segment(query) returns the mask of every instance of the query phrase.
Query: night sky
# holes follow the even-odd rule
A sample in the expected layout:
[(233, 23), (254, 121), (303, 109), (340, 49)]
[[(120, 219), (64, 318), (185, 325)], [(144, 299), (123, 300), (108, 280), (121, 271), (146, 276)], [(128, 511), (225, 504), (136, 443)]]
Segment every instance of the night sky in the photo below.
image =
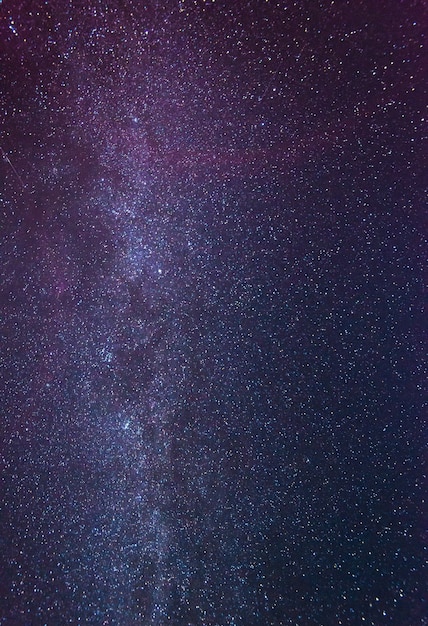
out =
[(3, 0), (0, 4), (0, 101), (1, 399), (0, 624), (6, 626), (168, 626), (420, 626), (428, 624), (423, 569), (423, 354), (422, 278), (426, 249), (423, 245), (425, 57), (421, 46), (428, 22), (423, 0), (290, 0), (278, 1), (174, 0)]

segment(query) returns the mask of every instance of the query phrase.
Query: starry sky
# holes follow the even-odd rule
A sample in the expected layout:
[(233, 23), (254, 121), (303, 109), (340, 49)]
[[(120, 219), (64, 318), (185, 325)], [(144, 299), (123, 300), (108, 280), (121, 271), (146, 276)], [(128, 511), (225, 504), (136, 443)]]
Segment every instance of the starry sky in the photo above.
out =
[(167, 626), (426, 626), (423, 565), (423, 348), (422, 285), (424, 257), (423, 222), (424, 33), (428, 24), (423, 0), (235, 0), (3, 0), (0, 4), (1, 111), (0, 206), (1, 403), (0, 624), (7, 626)]

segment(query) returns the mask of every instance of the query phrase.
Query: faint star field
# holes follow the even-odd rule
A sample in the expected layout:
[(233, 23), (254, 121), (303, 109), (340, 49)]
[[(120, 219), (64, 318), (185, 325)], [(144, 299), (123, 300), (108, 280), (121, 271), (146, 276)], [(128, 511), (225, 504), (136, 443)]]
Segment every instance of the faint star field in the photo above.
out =
[(423, 2), (306, 0), (234, 1), (0, 0), (0, 36), (1, 380), (1, 511), (0, 624), (7, 626), (383, 626), (422, 626), (427, 624), (424, 517), (424, 343), (423, 287), (426, 253), (423, 230), (425, 93), (424, 84), (426, 9)]

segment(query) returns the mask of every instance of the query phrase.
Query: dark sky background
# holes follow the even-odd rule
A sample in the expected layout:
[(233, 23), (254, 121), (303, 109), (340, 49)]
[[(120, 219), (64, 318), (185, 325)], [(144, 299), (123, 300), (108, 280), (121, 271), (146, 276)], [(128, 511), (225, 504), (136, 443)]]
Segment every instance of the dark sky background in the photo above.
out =
[(424, 153), (423, 149), (426, 9), (424, 1), (306, 0), (295, 1), (111, 0), (3, 0), (0, 4), (1, 147), (0, 174), (1, 281), (1, 403), (0, 624), (7, 626), (109, 625), (114, 626), (426, 626), (423, 565), (423, 319), (422, 314)]

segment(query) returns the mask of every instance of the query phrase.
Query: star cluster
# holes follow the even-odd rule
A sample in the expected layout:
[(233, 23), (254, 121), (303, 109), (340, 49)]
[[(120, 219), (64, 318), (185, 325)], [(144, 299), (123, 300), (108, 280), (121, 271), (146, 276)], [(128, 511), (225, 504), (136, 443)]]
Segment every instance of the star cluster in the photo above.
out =
[(2, 1), (1, 13), (1, 305), (2, 437), (0, 623), (6, 626), (108, 625), (189, 626), (423, 626), (426, 613), (423, 567), (423, 353), (422, 279), (425, 250), (421, 229), (423, 202), (423, 37), (427, 22), (424, 2), (287, 1), (161, 0), (121, 2), (94, 0)]

